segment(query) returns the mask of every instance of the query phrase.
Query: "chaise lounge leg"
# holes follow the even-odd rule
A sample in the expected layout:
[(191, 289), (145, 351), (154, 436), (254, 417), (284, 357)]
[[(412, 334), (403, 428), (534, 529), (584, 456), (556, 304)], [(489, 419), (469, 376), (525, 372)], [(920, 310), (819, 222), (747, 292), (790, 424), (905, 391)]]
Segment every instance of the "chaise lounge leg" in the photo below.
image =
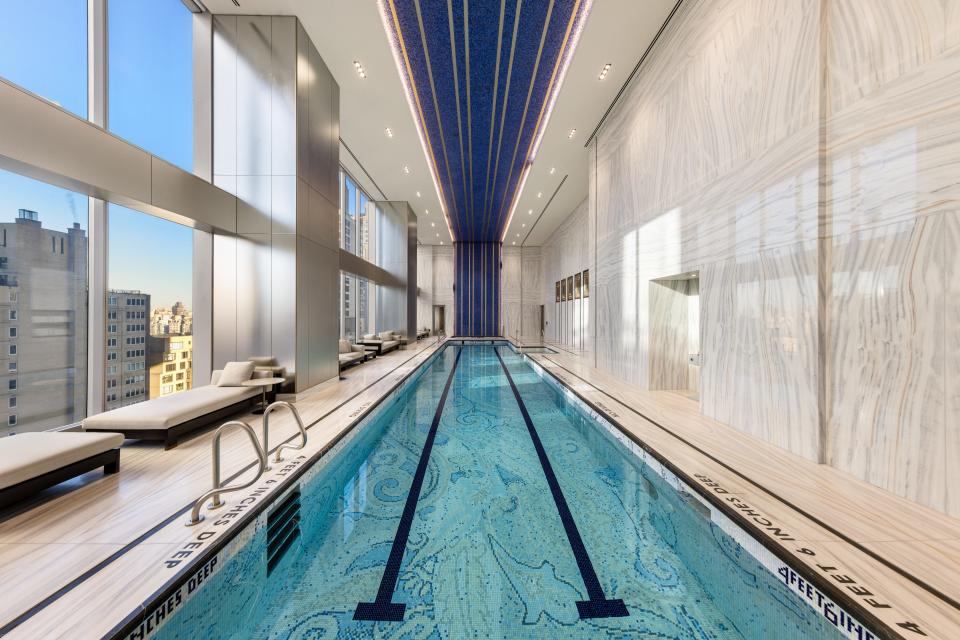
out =
[(104, 465), (103, 469), (105, 475), (109, 475), (118, 473), (119, 469), (119, 453), (118, 451), (114, 460)]

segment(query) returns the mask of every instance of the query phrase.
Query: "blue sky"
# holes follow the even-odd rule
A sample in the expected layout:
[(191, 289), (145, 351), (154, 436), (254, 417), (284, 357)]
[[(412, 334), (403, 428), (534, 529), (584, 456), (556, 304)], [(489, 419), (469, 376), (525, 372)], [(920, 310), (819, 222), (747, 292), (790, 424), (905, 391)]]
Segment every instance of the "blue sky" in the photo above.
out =
[[(192, 17), (179, 0), (111, 0), (110, 5), (109, 121), (112, 132), (188, 171), (192, 169)], [(0, 25), (0, 75), (86, 118), (86, 0), (39, 0), (3, 3), (4, 20)], [(192, 231), (180, 225), (120, 207), (111, 206), (109, 282), (110, 288), (139, 289), (152, 294), (152, 306), (171, 306), (177, 299), (191, 305)], [(19, 208), (37, 210), (44, 227), (63, 231), (77, 221), (87, 229), (87, 198), (0, 170), (0, 221), (13, 221)]]

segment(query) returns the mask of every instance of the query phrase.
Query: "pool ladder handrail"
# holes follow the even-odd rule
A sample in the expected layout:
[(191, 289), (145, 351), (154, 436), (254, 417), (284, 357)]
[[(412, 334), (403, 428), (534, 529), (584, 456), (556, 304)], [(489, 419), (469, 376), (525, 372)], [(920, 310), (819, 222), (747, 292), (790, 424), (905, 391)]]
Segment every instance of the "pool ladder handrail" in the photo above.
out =
[[(215, 509), (225, 504), (220, 498), (221, 494), (241, 490), (251, 486), (263, 475), (267, 468), (267, 454), (257, 439), (256, 434), (252, 427), (244, 421), (232, 420), (221, 425), (214, 434), (212, 445), (212, 469), (213, 488), (202, 495), (196, 500), (191, 511), (190, 519), (186, 522), (186, 526), (193, 526), (201, 522), (205, 518), (199, 511), (208, 498), (214, 498), (208, 508)], [(259, 467), (253, 478), (244, 484), (227, 486), (222, 486), (220, 475), (221, 466), (220, 461), (220, 443), (223, 433), (231, 427), (239, 427), (246, 433), (255, 450)]]
[[(281, 453), (284, 449), (297, 450), (303, 449), (307, 443), (308, 435), (301, 417), (296, 407), (291, 403), (284, 401), (275, 401), (268, 406), (263, 413), (262, 426), (262, 449), (269, 455), (270, 451), (268, 442), (269, 422), (269, 417), (275, 410), (286, 408), (290, 410), (293, 415), (299, 429), (302, 440), (300, 444), (296, 445), (291, 443), (283, 443), (278, 446), (276, 450), (274, 461), (278, 463), (282, 461)], [(270, 469), (269, 465), (266, 469)]]

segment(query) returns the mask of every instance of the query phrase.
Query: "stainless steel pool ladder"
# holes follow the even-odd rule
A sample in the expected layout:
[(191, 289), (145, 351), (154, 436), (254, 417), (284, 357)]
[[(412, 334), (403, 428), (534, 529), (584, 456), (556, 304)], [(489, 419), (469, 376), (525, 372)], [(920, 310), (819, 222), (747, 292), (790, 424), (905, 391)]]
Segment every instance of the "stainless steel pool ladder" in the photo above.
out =
[(286, 408), (290, 410), (294, 417), (300, 432), (302, 440), (300, 444), (296, 445), (289, 443), (283, 443), (277, 447), (274, 462), (282, 462), (281, 454), (284, 449), (297, 450), (303, 449), (307, 443), (307, 433), (304, 424), (298, 411), (294, 405), (288, 402), (282, 401), (275, 401), (267, 407), (263, 414), (262, 427), (262, 449), (269, 456), (270, 451), (268, 442), (269, 424), (269, 417), (275, 410)]
[[(203, 520), (203, 516), (200, 512), (202, 506), (211, 496), (213, 500), (208, 508), (213, 509), (220, 507), (225, 503), (220, 499), (221, 494), (241, 490), (254, 484), (263, 474), (267, 468), (267, 454), (260, 444), (252, 427), (244, 421), (234, 420), (225, 423), (218, 428), (214, 435), (212, 446), (212, 470), (213, 488), (205, 493), (196, 500), (192, 509), (190, 518), (185, 525), (190, 526), (196, 525)], [(257, 454), (257, 462), (259, 467), (253, 478), (244, 484), (227, 486), (221, 486), (220, 443), (223, 432), (233, 427), (239, 427), (246, 433)]]

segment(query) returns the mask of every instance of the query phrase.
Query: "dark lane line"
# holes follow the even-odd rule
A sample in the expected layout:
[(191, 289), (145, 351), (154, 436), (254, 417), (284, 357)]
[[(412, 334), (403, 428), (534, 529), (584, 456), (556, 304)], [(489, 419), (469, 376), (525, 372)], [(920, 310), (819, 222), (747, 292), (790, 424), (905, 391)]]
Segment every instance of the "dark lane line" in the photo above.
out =
[[(175, 520), (185, 515), (192, 507), (195, 501), (192, 501), (153, 526), (49, 595), (44, 598), (0, 627), (0, 638), (9, 633), (117, 560)], [(310, 429), (385, 379), (398, 369), (422, 354), (423, 350), (419, 351), (392, 368), (379, 378), (306, 425), (305, 429)], [(257, 462), (251, 462), (222, 482), (228, 484), (254, 467)], [(274, 447), (268, 454), (272, 454), (280, 446), (300, 437), (298, 432)], [(375, 406), (391, 392), (389, 391), (376, 402)]]
[(436, 409), (405, 504), (383, 575), (374, 602), (359, 602), (352, 619), (371, 621), (402, 621), (405, 610), (405, 603), (392, 603), (392, 597), (395, 590), (406, 546), (426, 472), (430, 456), (446, 401), (462, 351), (458, 348), (457, 354)]
[[(806, 518), (943, 601), (955, 609), (960, 609), (960, 601), (954, 598), (862, 543), (857, 541), (839, 529), (766, 486), (756, 479), (698, 445), (660, 422), (655, 418), (637, 409), (625, 399), (621, 399), (610, 393), (546, 355), (542, 358), (585, 383), (593, 389), (702, 455)], [(540, 365), (542, 369), (552, 377), (562, 386), (568, 389), (599, 414), (606, 413), (549, 368)], [(629, 438), (640, 444), (639, 440), (631, 431), (610, 416), (606, 418)], [(653, 453), (663, 462), (665, 458), (646, 446), (641, 445)], [(690, 486), (697, 486), (696, 482), (689, 480)], [(866, 617), (878, 620), (868, 612)], [(859, 609), (855, 602), (849, 606)], [(878, 622), (877, 626), (884, 626), (884, 622)], [(673, 468), (674, 473), (678, 473), (679, 469)]]
[(575, 559), (590, 599), (576, 602), (580, 618), (627, 617), (629, 613), (622, 599), (607, 599), (591, 561), (551, 464), (535, 427), (511, 375), (497, 349), (493, 349), (506, 376), (525, 422), (551, 492)]

